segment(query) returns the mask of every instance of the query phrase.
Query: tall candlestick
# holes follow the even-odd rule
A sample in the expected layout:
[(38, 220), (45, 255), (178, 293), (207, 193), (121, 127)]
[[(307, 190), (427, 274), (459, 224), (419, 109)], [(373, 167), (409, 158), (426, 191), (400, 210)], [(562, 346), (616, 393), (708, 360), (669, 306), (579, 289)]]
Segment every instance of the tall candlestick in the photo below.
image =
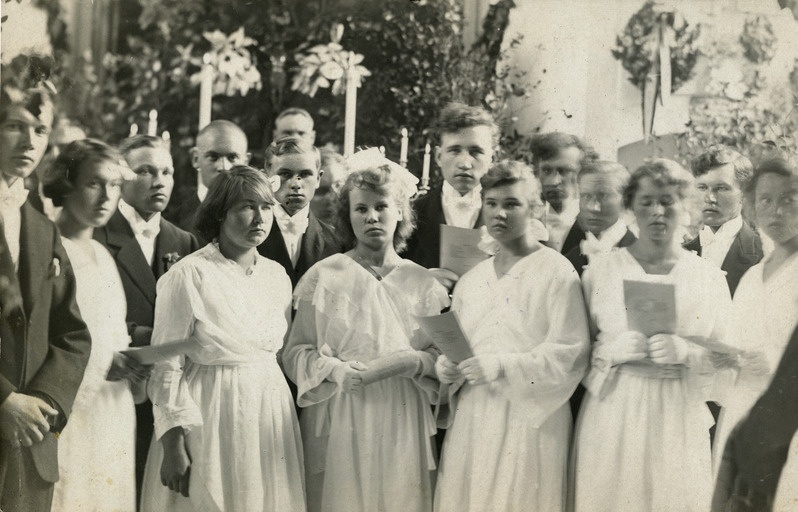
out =
[(149, 119), (147, 127), (147, 135), (152, 136), (157, 136), (157, 122), (158, 114), (157, 110), (153, 109), (149, 113)]
[(347, 157), (354, 154), (355, 142), (356, 109), (357, 91), (357, 80), (354, 59), (354, 54), (350, 53), (346, 72), (345, 117), (344, 150), (344, 156)]
[(132, 123), (130, 127), (129, 133), (129, 137), (132, 137), (138, 134), (139, 129), (137, 124), (136, 123)]
[(211, 62), (211, 54), (205, 53), (203, 57), (203, 64), (201, 72), (200, 84), (199, 107), (199, 114), (198, 129), (201, 130), (211, 122), (211, 118), (214, 72)]
[(408, 136), (408, 130), (405, 128), (401, 128), (401, 144), (399, 164), (403, 167), (407, 168), (408, 145), (409, 141)]
[(425, 146), (423, 161), (422, 175), (421, 180), (421, 189), (425, 190), (429, 189), (430, 167), (430, 152), (431, 148), (429, 142)]

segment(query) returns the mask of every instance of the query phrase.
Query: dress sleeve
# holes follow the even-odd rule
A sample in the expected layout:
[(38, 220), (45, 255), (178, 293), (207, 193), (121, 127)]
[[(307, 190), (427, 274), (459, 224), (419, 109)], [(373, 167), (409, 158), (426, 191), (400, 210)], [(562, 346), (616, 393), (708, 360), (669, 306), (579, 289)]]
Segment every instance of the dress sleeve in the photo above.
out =
[[(193, 333), (197, 313), (204, 310), (199, 292), (199, 276), (193, 268), (182, 266), (164, 274), (158, 282), (152, 341), (153, 346), (166, 343), (190, 339)], [(187, 430), (202, 425), (201, 412), (191, 396), (186, 383), (182, 378), (185, 356), (178, 356), (155, 364), (149, 380), (147, 391), (153, 406), (156, 439), (160, 439), (162, 435), (173, 427), (180, 426)]]
[(584, 301), (578, 276), (569, 268), (568, 272), (558, 271), (550, 284), (545, 305), (532, 304), (528, 316), (545, 314), (548, 318), (548, 330), (544, 333), (528, 332), (529, 337), (541, 336), (545, 338), (528, 352), (502, 355), (502, 365), (512, 393), (526, 400), (519, 401), (530, 405), (529, 419), (536, 427), (541, 425), (548, 417), (568, 400), (585, 372), (589, 347), (587, 320)]

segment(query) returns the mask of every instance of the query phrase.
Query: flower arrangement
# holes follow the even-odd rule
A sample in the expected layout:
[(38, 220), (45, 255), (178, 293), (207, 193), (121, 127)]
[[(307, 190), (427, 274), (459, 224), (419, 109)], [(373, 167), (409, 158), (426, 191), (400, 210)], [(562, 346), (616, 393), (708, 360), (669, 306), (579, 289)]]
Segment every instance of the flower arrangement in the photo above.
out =
[(330, 88), (333, 95), (342, 94), (345, 90), (347, 69), (350, 63), (356, 67), (353, 77), (358, 88), (362, 77), (370, 76), (370, 72), (361, 64), (364, 58), (361, 54), (345, 51), (340, 43), (344, 28), (340, 23), (331, 28), (331, 43), (315, 45), (303, 54), (296, 54), (295, 58), (298, 64), (291, 88), (309, 96), (314, 97), (319, 88)]
[(739, 41), (743, 48), (745, 57), (752, 62), (758, 64), (763, 64), (768, 62), (775, 56), (775, 51), (776, 37), (771, 23), (767, 18), (760, 16), (748, 16), (745, 22), (742, 34), (740, 36)]
[(660, 30), (663, 24), (668, 28), (669, 35), (664, 42), (670, 48), (671, 90), (675, 91), (692, 77), (699, 52), (697, 43), (700, 33), (700, 25), (691, 26), (678, 11), (665, 9), (649, 0), (643, 7), (630, 18), (623, 32), (616, 37), (616, 47), (611, 51), (614, 56), (630, 74), (629, 81), (640, 89), (644, 86), (649, 75), (658, 73), (655, 67), (660, 41)]
[[(211, 43), (210, 62), (216, 71), (213, 87), (213, 94), (231, 96), (238, 94), (245, 96), (251, 89), (260, 90), (262, 86), (261, 75), (256, 66), (252, 54), (248, 48), (256, 45), (256, 41), (252, 38), (245, 36), (244, 27), (240, 28), (229, 36), (218, 30), (203, 33), (203, 37)], [(201, 79), (201, 71), (191, 76), (191, 84), (198, 85)], [(202, 67), (203, 63), (200, 57), (190, 59), (193, 64)]]

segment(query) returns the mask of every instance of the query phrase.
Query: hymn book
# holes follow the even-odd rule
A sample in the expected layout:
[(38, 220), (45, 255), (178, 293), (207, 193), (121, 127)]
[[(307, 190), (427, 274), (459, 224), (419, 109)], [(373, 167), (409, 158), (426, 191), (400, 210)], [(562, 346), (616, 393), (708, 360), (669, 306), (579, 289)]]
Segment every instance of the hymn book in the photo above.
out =
[(477, 247), (481, 239), (480, 230), (463, 228), (441, 224), (440, 251), (440, 267), (451, 271), (461, 276), (476, 265), (490, 256)]
[(417, 322), (433, 343), (448, 359), (457, 364), (474, 356), (472, 349), (463, 331), (458, 318), (454, 311), (449, 311), (439, 315), (424, 317), (416, 317)]
[(627, 321), (630, 330), (639, 332), (648, 337), (661, 333), (670, 334), (675, 333), (677, 323), (674, 285), (669, 283), (659, 283), (640, 281), (624, 280), (624, 297), (626, 309)]

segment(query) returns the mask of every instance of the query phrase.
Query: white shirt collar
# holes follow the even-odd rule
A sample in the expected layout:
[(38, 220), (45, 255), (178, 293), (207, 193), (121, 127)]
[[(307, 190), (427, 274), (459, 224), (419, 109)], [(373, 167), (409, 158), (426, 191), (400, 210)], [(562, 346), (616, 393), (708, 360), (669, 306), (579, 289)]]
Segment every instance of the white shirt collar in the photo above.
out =
[(478, 205), (481, 209), (481, 192), (482, 188), (480, 184), (478, 184), (468, 193), (462, 196), (461, 196), (459, 192), (453, 188), (453, 186), (446, 181), (444, 181), (442, 187), (442, 201), (447, 202), (461, 199), (465, 200), (469, 200), (474, 204)]
[(157, 235), (160, 230), (161, 212), (156, 212), (150, 220), (144, 220), (142, 216), (130, 205), (120, 198), (118, 209), (122, 215), (128, 222), (135, 235), (141, 235), (147, 230)]
[(623, 220), (619, 219), (616, 223), (611, 226), (600, 233), (598, 238), (603, 242), (612, 246), (616, 246), (623, 238), (626, 235), (627, 227)]
[(711, 228), (705, 225), (699, 233), (700, 243), (702, 247), (706, 246), (717, 240), (730, 240), (737, 236), (743, 225), (742, 215), (738, 215), (738, 216), (722, 224), (718, 230), (713, 232)]
[(272, 209), (276, 220), (281, 227), (290, 221), (296, 222), (308, 218), (310, 210), (310, 204), (308, 203), (307, 205), (293, 215), (289, 215), (287, 211), (279, 204), (275, 205)]

